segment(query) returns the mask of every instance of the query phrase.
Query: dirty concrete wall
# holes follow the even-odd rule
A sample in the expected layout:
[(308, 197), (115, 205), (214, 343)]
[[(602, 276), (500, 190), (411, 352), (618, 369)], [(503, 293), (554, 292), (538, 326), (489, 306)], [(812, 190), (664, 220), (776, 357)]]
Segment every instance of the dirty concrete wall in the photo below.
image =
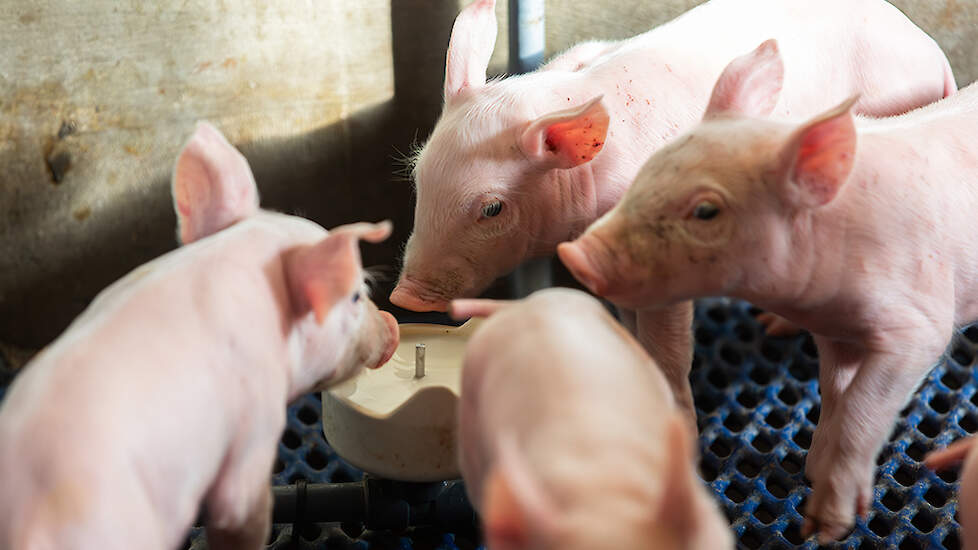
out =
[[(0, 233), (0, 341), (31, 349), (44, 344), (60, 332), (100, 289), (136, 265), (174, 247), (174, 219), (169, 200), (168, 180), (173, 158), (199, 118), (212, 119), (251, 160), (265, 206), (306, 215), (327, 227), (358, 219), (392, 218), (397, 228), (391, 242), (364, 248), (365, 262), (396, 270), (399, 248), (411, 228), (411, 187), (399, 179), (395, 158), (427, 135), (440, 109), (445, 51), (454, 15), (468, 0), (325, 0), (281, 3), (190, 0), (137, 1), (9, 0), (0, 4)], [(583, 39), (622, 39), (669, 20), (699, 3), (695, 0), (547, 0), (548, 57)], [(978, 0), (894, 0), (894, 4), (939, 41), (949, 56), (960, 86), (978, 77), (978, 56), (973, 55), (978, 34)], [(500, 35), (489, 72), (498, 74), (506, 70), (506, 0), (497, 0)], [(377, 292), (382, 307), (388, 283)]]
[[(410, 226), (411, 187), (394, 177), (396, 150), (407, 151), (416, 130), (434, 119), (440, 106), (440, 71), (419, 75), (412, 58), (443, 66), (444, 50), (458, 3), (423, 0), (383, 0), (283, 2), (190, 0), (153, 2), (128, 1), (19, 0), (0, 3), (0, 249), (0, 341), (31, 349), (44, 344), (61, 331), (98, 291), (131, 268), (176, 246), (168, 183), (173, 160), (199, 118), (214, 121), (251, 161), (265, 206), (308, 216), (328, 227), (358, 219), (394, 218), (399, 232), (389, 243), (365, 249), (365, 262), (391, 265)], [(411, 88), (439, 90), (433, 98), (414, 92)], [(394, 88), (404, 90), (405, 103), (394, 102)], [(394, 55), (393, 40), (403, 42)], [(395, 58), (402, 68), (395, 76)]]
[(955, 75), (956, 81), (959, 87), (964, 87), (978, 79), (978, 13), (978, 0), (891, 0), (893, 4), (935, 39), (947, 55)]

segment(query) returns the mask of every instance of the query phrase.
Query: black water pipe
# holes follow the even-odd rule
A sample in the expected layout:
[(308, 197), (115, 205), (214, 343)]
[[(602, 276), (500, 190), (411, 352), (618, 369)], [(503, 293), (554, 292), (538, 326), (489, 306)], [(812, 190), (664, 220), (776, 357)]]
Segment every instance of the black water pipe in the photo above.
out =
[[(399, 531), (412, 527), (430, 526), (451, 529), (472, 528), (477, 522), (476, 515), (467, 498), (464, 483), (460, 480), (426, 483), (412, 483), (378, 479), (367, 476), (362, 481), (342, 483), (308, 483), (301, 481), (293, 485), (272, 486), (274, 502), (272, 518), (274, 524), (290, 523), (294, 525), (293, 533), (301, 532), (301, 526), (313, 523), (335, 523), (362, 524), (366, 529)], [(199, 526), (205, 523), (204, 515), (195, 523)]]

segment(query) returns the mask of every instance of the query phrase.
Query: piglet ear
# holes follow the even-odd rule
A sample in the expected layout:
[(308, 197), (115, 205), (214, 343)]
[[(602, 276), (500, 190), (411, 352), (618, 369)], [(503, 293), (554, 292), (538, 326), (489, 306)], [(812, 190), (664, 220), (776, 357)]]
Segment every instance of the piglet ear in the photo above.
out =
[(814, 208), (828, 203), (837, 195), (852, 170), (856, 149), (857, 137), (851, 110), (858, 99), (858, 95), (849, 98), (841, 104), (800, 127), (789, 139), (781, 154), (779, 171), (785, 199), (788, 203), (800, 207)]
[(484, 482), (481, 511), (488, 548), (495, 550), (516, 550), (531, 547), (534, 542), (555, 536), (556, 527), (552, 505), (540, 489), (538, 481), (530, 471), (512, 434), (504, 434), (500, 438), (494, 464), (490, 469)]
[(485, 481), (483, 510), (484, 526), (484, 531), (489, 548), (503, 550), (524, 548), (528, 546), (530, 525), (521, 506), (510, 482), (499, 468), (494, 468), (489, 472)]
[(502, 300), (480, 299), (455, 299), (450, 303), (448, 312), (450, 317), (456, 320), (461, 320), (473, 317), (488, 317), (507, 305), (511, 301)]
[(475, 88), (485, 85), (486, 73), (497, 35), (497, 22), (495, 14), (495, 0), (476, 0), (461, 11), (454, 23), (447, 54), (444, 90), (445, 102), (449, 101), (465, 88)]
[(696, 504), (697, 479), (693, 467), (695, 456), (687, 422), (677, 413), (673, 413), (666, 423), (666, 455), (667, 463), (662, 472), (662, 478), (666, 485), (654, 523), (667, 526), (676, 532), (681, 540), (692, 534), (697, 529)]
[(378, 243), (387, 239), (390, 235), (392, 231), (392, 222), (389, 220), (385, 220), (375, 223), (359, 222), (336, 227), (330, 231), (330, 235), (348, 235), (358, 239), (373, 243)]
[(609, 115), (602, 103), (602, 96), (597, 96), (583, 105), (545, 115), (530, 123), (520, 136), (519, 147), (528, 158), (542, 162), (550, 167), (559, 168), (571, 168), (589, 162), (600, 152), (606, 139), (610, 120)]
[(301, 316), (313, 310), (317, 323), (321, 324), (335, 304), (354, 293), (362, 281), (362, 271), (358, 243), (360, 239), (370, 242), (380, 242), (388, 237), (392, 227), (388, 220), (377, 224), (357, 223), (336, 228), (318, 243), (298, 246), (288, 251), (283, 258), (287, 280), (294, 311)]
[(215, 127), (206, 122), (201, 122), (178, 157), (172, 179), (172, 193), (178, 221), (178, 238), (185, 244), (204, 238), (253, 214), (258, 210), (258, 193), (252, 173), (246, 160), (224, 137)]
[(776, 40), (768, 39), (751, 52), (736, 58), (723, 70), (714, 87), (704, 119), (735, 115), (758, 118), (768, 116), (777, 104), (783, 83), (784, 69)]

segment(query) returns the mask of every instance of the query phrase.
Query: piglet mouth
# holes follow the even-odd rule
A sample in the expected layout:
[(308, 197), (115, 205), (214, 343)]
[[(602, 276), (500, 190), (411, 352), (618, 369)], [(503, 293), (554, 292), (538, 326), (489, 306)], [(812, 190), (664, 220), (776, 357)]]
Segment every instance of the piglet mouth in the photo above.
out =
[(447, 311), (450, 301), (448, 297), (444, 297), (430, 289), (425, 285), (416, 282), (412, 279), (403, 276), (390, 295), (390, 300), (393, 305), (417, 312), (437, 311), (442, 312)]

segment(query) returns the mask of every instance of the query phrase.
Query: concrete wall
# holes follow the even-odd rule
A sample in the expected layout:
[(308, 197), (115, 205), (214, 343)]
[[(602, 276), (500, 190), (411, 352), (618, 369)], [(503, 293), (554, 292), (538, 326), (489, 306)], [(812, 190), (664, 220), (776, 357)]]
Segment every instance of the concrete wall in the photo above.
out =
[[(622, 39), (642, 32), (672, 19), (702, 2), (698, 0), (546, 0), (546, 26), (547, 56), (553, 56), (584, 39)], [(938, 42), (948, 56), (960, 88), (978, 79), (978, 21), (978, 0), (888, 0)], [(491, 67), (497, 72), (504, 72), (508, 55), (506, 40), (498, 41), (492, 59)], [(505, 36), (507, 9), (507, 2), (496, 0), (501, 36)]]
[[(284, 2), (187, 0), (154, 2), (128, 1), (18, 0), (0, 3), (0, 213), (0, 341), (27, 347), (41, 346), (62, 330), (99, 290), (135, 266), (176, 246), (168, 183), (173, 160), (199, 118), (214, 121), (251, 161), (265, 206), (308, 216), (329, 227), (360, 219), (394, 218), (399, 232), (389, 244), (365, 249), (365, 262), (394, 266), (396, 254), (410, 227), (411, 187), (393, 176), (397, 151), (407, 151), (417, 130), (426, 134), (440, 107), (441, 70), (418, 71), (419, 66), (443, 67), (444, 51), (458, 3), (417, 0), (381, 0)], [(403, 101), (394, 101), (395, 88), (402, 90)]]
[[(212, 119), (252, 162), (265, 206), (306, 215), (327, 227), (359, 219), (393, 218), (397, 229), (391, 242), (364, 248), (366, 264), (386, 265), (394, 277), (400, 245), (409, 233), (413, 206), (410, 185), (396, 177), (397, 157), (426, 136), (440, 109), (445, 50), (454, 16), (466, 0), (388, 0), (264, 2), (259, 0), (165, 0), (151, 3), (134, 0), (10, 0), (0, 5), (0, 226), (0, 342), (33, 349), (55, 337), (99, 290), (138, 264), (176, 246), (168, 181), (173, 159), (198, 118)], [(547, 7), (548, 56), (585, 38), (625, 38), (668, 20), (699, 3), (693, 0), (548, 0)], [(900, 9), (938, 40), (949, 56), (960, 86), (978, 77), (978, 58), (972, 54), (978, 33), (978, 0), (893, 0)], [(499, 0), (500, 35), (490, 72), (502, 73), (506, 65), (506, 1)]]

